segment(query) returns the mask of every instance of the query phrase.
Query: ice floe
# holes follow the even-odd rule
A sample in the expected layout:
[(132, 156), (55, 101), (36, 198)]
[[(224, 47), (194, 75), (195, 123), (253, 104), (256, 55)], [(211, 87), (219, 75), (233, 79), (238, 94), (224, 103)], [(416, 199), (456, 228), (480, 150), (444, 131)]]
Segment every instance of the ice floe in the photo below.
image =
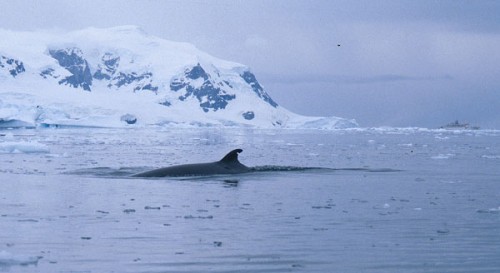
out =
[(47, 145), (40, 143), (36, 141), (26, 141), (20, 140), (22, 141), (8, 141), (0, 142), (0, 153), (49, 153), (49, 149)]

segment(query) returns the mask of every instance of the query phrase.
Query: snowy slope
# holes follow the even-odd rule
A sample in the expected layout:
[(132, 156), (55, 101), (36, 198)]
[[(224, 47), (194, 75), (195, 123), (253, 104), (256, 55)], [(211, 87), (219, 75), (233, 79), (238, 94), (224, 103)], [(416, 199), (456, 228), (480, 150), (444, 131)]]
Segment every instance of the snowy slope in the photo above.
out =
[(295, 114), (278, 105), (266, 92), (249, 68), (241, 64), (218, 59), (186, 43), (172, 42), (149, 35), (136, 26), (122, 26), (108, 29), (91, 28), (68, 33), (42, 32), (14, 32), (0, 29), (0, 127), (37, 126), (85, 126), (108, 127), (160, 125), (167, 126), (247, 126), (262, 128), (314, 128), (327, 129), (353, 127), (357, 126), (356, 121), (333, 117), (306, 117)]

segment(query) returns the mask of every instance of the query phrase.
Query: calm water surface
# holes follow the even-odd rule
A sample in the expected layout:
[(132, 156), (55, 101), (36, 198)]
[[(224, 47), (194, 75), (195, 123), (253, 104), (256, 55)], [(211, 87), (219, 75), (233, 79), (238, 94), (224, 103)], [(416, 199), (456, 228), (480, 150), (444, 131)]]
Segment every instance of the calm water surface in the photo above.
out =
[[(0, 130), (0, 271), (9, 272), (500, 272), (500, 133), (496, 131), (435, 131), (412, 129), (365, 129), (327, 132), (317, 131), (283, 131), (200, 129), (144, 129), (140, 130), (82, 129)], [(235, 148), (243, 148), (240, 161), (248, 166), (257, 166), (260, 171), (241, 175), (163, 179), (134, 179), (127, 177), (133, 173), (175, 164), (216, 161)]]

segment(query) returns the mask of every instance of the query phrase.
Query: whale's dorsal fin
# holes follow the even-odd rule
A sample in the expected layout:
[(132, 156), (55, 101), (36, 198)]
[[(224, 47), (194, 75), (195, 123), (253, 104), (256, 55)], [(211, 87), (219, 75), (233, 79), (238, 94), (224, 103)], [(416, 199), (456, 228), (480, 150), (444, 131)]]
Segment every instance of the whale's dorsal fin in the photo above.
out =
[(240, 149), (235, 149), (230, 152), (221, 159), (220, 162), (229, 163), (238, 163), (238, 153), (240, 153), (244, 150)]

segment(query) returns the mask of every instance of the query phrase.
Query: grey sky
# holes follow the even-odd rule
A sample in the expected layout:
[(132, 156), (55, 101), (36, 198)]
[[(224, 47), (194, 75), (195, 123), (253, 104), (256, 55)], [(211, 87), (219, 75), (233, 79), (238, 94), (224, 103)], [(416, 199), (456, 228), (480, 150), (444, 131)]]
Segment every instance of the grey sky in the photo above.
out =
[(278, 103), (300, 114), (313, 115), (333, 115), (356, 119), (363, 126), (415, 126), (436, 127), (457, 119), (486, 127), (500, 127), (500, 1), (477, 0), (473, 1), (447, 0), (421, 1), (337, 1), (333, 0), (299, 1), (290, 0), (218, 1), (149, 0), (137, 1), (111, 0), (105, 1), (1, 0), (0, 28), (16, 30), (56, 29), (71, 30), (92, 26), (103, 27), (134, 24), (142, 27), (146, 32), (169, 40), (189, 42), (215, 56), (249, 65), (265, 88)]

